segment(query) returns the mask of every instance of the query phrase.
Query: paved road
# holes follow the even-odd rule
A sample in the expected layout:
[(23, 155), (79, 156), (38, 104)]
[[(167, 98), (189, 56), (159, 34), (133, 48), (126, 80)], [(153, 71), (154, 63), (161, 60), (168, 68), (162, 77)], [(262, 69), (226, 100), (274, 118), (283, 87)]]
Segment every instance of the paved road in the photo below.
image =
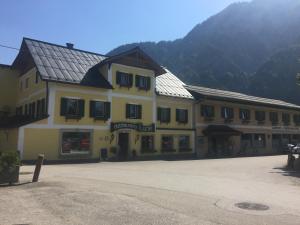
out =
[[(18, 224), (53, 225), (60, 224), (93, 225), (98, 224), (109, 225), (113, 224), (120, 225), (162, 224), (189, 225), (233, 224), (240, 225), (251, 225), (262, 224), (281, 225), (300, 224), (300, 174), (286, 172), (282, 169), (286, 161), (286, 156), (267, 157), (182, 161), (167, 161), (108, 163), (69, 165), (52, 165), (43, 167), (40, 182), (35, 184), (31, 183), (12, 187), (0, 187), (0, 224)], [(262, 211), (238, 209), (235, 205), (240, 202), (260, 203), (269, 206), (269, 210)], [(25, 182), (30, 180), (32, 174), (26, 174), (33, 171), (33, 166), (23, 166), (21, 180)]]

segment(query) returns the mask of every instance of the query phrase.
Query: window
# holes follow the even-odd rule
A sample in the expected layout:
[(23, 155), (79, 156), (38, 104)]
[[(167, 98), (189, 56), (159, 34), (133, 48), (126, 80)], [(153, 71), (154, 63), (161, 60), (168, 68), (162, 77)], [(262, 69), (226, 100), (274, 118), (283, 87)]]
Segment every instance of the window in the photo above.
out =
[(201, 115), (206, 118), (210, 118), (214, 117), (214, 106), (206, 105), (202, 105), (201, 108)]
[(23, 114), (23, 108), (24, 107), (20, 106), (16, 108), (16, 115), (18, 115), (18, 116)]
[(84, 100), (80, 99), (62, 98), (61, 99), (61, 111), (60, 115), (63, 116), (70, 118), (80, 118), (84, 117)]
[(151, 79), (150, 77), (146, 77), (138, 75), (136, 75), (135, 78), (135, 83), (137, 88), (144, 90), (150, 90), (151, 86)]
[(34, 101), (33, 103), (29, 104), (29, 114), (31, 118), (35, 118), (35, 114), (36, 116), (35, 112), (36, 114), (35, 103)]
[(25, 111), (24, 114), (27, 115), (28, 115), (28, 105), (26, 103), (25, 107)]
[(171, 112), (170, 108), (163, 108), (159, 107), (157, 110), (157, 120), (161, 122), (162, 123), (169, 123), (171, 119)]
[(256, 111), (255, 114), (255, 119), (259, 122), (264, 122), (265, 120), (265, 112), (263, 111)]
[(23, 89), (23, 82), (24, 81), (20, 80), (20, 91), (24, 90)]
[(234, 113), (233, 108), (226, 107), (222, 107), (221, 112), (222, 119), (223, 118), (227, 120), (232, 120), (234, 117)]
[(294, 114), (293, 118), (294, 122), (296, 125), (300, 125), (300, 114)]
[(276, 112), (270, 112), (269, 116), (270, 118), (270, 122), (271, 120), (272, 124), (277, 124), (279, 120), (278, 117), (278, 113)]
[(73, 131), (75, 132), (62, 132), (61, 145), (61, 153), (64, 154), (88, 153), (91, 149), (91, 132), (77, 132)]
[(29, 78), (26, 78), (25, 81), (25, 87), (26, 89), (29, 88)]
[(141, 119), (142, 117), (142, 106), (140, 105), (130, 104), (126, 104), (126, 118), (131, 119)]
[(174, 151), (173, 146), (173, 137), (171, 136), (162, 136), (162, 140), (161, 144), (162, 148), (162, 151)]
[(240, 109), (240, 119), (244, 121), (249, 121), (251, 119), (250, 110), (248, 109)]
[(96, 119), (101, 119), (106, 120), (110, 118), (110, 102), (94, 101), (90, 101), (90, 117), (92, 117)]
[(282, 113), (282, 120), (285, 125), (291, 124), (290, 123), (290, 114), (286, 113)]
[(45, 99), (41, 99), (43, 100), (38, 100), (37, 102), (36, 115), (39, 119), (40, 118), (46, 115), (46, 112)]
[(133, 81), (133, 75), (128, 73), (117, 72), (116, 76), (117, 80), (116, 78), (116, 83), (121, 87), (132, 87)]
[(141, 141), (141, 151), (143, 152), (147, 152), (147, 151), (149, 152), (154, 151), (154, 137), (152, 136), (142, 136)]
[(188, 110), (184, 109), (176, 109), (176, 121), (180, 123), (188, 123)]
[(254, 134), (253, 147), (262, 148), (264, 148), (266, 144), (265, 135), (266, 134)]
[(185, 135), (181, 135), (183, 136), (179, 136), (179, 150), (189, 150), (190, 148), (190, 137)]

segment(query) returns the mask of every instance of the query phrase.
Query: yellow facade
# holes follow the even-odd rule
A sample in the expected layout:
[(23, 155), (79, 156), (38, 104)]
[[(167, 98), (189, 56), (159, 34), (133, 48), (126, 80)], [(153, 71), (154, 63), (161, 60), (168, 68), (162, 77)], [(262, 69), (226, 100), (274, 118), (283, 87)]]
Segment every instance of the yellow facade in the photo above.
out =
[[(289, 107), (280, 107), (280, 105), (265, 106), (240, 100), (217, 98), (221, 100), (205, 96), (193, 95), (190, 89), (168, 70), (160, 66), (138, 48), (116, 56), (110, 57), (30, 39), (24, 39), (21, 48), (23, 52), (29, 51), (28, 54), (35, 54), (36, 46), (45, 50), (34, 56), (40, 61), (36, 66), (32, 59), (18, 56), (13, 66), (0, 66), (0, 108), (10, 109), (7, 120), (12, 118), (12, 125), (0, 123), (0, 151), (9, 150), (19, 150), (23, 161), (35, 160), (38, 154), (44, 154), (47, 161), (92, 160), (103, 160), (156, 159), (164, 157), (170, 158), (224, 156), (271, 154), (281, 152), (281, 144), (292, 141), (300, 141), (300, 127), (293, 120), (293, 116), (299, 113), (300, 107), (293, 105)], [(236, 133), (215, 136), (206, 132), (213, 125)], [(202, 105), (210, 105), (214, 107), (214, 117), (208, 119), (201, 114)], [(222, 107), (232, 108), (234, 113), (232, 120), (224, 120), (221, 115)], [(251, 119), (245, 123), (239, 117), (240, 109), (250, 109)], [(267, 114), (263, 123), (258, 123), (255, 118), (255, 111), (263, 111)], [(269, 112), (278, 112), (280, 122), (275, 125), (270, 122)], [(281, 121), (282, 113), (290, 114), (291, 122), (288, 126)], [(62, 55), (58, 58), (48, 53), (54, 50)], [(209, 155), (212, 151), (216, 155)]]

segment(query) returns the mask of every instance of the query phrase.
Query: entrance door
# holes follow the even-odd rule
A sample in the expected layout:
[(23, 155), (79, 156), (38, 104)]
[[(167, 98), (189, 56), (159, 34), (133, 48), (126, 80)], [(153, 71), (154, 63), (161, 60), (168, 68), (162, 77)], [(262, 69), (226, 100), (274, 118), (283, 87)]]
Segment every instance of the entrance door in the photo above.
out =
[(120, 161), (124, 161), (127, 160), (129, 148), (129, 134), (127, 133), (119, 133), (118, 144), (120, 148), (119, 155), (119, 159)]

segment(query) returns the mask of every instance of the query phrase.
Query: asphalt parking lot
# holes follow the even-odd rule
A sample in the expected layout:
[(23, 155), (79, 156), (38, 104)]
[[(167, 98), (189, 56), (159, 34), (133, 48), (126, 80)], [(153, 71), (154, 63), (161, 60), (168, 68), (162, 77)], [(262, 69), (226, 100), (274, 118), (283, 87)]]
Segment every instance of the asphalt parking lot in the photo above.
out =
[[(300, 174), (283, 170), (288, 156), (262, 157), (182, 161), (161, 161), (107, 163), (67, 165), (53, 165), (43, 166), (39, 183), (25, 183), (31, 179), (34, 166), (24, 166), (21, 170), (21, 185), (10, 187), (0, 187), (0, 225), (24, 224), (49, 225), (63, 224), (90, 225), (99, 224), (103, 225), (118, 224), (138, 225), (143, 224), (170, 224), (187, 225), (226, 224), (247, 225), (266, 224), (279, 225), (300, 224)], [(243, 210), (237, 206), (249, 208)]]

